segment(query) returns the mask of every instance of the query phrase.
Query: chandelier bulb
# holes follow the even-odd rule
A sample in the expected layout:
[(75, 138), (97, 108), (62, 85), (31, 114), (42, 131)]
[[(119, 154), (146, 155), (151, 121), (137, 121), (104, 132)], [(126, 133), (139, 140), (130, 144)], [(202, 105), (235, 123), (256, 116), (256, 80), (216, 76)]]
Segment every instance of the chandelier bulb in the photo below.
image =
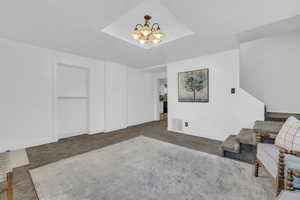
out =
[(160, 39), (156, 38), (151, 41), (155, 44), (156, 44), (160, 43)]
[(139, 41), (140, 44), (145, 44), (147, 42), (145, 40), (141, 39)]

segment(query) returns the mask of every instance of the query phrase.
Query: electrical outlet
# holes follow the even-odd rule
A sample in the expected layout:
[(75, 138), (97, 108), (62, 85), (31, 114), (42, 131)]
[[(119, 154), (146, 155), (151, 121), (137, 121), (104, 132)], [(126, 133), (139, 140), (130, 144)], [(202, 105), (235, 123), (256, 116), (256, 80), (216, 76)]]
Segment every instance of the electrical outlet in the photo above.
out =
[(189, 126), (188, 122), (185, 122), (185, 127), (188, 127)]
[(236, 90), (235, 92), (235, 88), (231, 88), (231, 94), (235, 94)]

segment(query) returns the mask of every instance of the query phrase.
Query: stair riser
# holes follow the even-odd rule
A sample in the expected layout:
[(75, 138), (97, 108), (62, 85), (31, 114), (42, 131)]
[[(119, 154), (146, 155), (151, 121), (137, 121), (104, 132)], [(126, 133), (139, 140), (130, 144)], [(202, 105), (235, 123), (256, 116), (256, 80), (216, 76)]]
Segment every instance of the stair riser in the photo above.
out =
[(250, 145), (242, 144), (241, 146), (240, 153), (236, 153), (225, 151), (224, 152), (224, 157), (225, 157), (236, 160), (246, 162), (252, 164), (254, 164), (256, 159), (256, 147), (252, 145)]

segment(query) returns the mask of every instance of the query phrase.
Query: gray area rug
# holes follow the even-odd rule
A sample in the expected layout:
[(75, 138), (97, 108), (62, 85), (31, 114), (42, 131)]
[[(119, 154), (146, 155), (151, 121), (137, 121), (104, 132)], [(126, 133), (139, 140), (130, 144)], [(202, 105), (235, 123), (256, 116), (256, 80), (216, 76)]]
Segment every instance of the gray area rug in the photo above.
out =
[(38, 196), (40, 200), (270, 200), (274, 198), (272, 192), (263, 187), (252, 175), (253, 166), (193, 150), (141, 136), (133, 139), (70, 158), (53, 163), (30, 171)]

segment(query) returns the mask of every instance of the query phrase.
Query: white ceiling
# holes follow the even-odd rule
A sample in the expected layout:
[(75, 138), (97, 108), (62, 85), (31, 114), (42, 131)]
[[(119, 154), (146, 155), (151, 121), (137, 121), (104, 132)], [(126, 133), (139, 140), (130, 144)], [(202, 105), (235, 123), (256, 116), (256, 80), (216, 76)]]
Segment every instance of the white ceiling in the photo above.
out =
[(141, 70), (143, 71), (152, 73), (156, 74), (167, 73), (167, 66), (165, 65), (158, 65), (160, 66), (155, 66), (147, 67)]
[[(128, 42), (139, 47), (147, 49), (153, 48), (172, 41), (194, 34), (190, 29), (183, 24), (179, 22), (176, 18), (169, 10), (169, 9), (162, 5), (160, 1), (144, 1), (124, 15), (122, 15), (119, 19), (115, 21), (111, 24), (103, 29), (102, 28), (102, 32), (109, 34), (117, 38)], [(151, 24), (159, 22), (161, 30), (167, 37), (163, 38), (159, 44), (155, 44), (149, 43), (143, 46), (133, 39), (130, 33), (132, 32), (136, 24), (144, 24), (144, 16), (147, 14), (154, 17), (150, 21)]]
[(246, 31), (237, 34), (238, 41), (241, 43), (258, 39), (271, 36), (278, 35), (286, 33), (295, 32), (299, 32), (300, 30), (300, 15), (297, 15), (297, 16), (282, 20), (278, 21), (277, 22), (265, 25)]
[[(0, 5), (0, 36), (7, 38), (26, 42), (35, 45), (72, 53), (84, 56), (108, 60), (121, 63), (140, 68), (149, 66), (160, 65), (178, 60), (185, 59), (206, 54), (238, 47), (237, 34), (295, 16), (300, 14), (300, 0), (228, 0), (224, 1), (218, 0), (161, 0), (161, 4), (167, 8), (177, 20), (192, 30), (195, 34), (149, 49), (143, 49), (124, 41), (114, 38), (100, 31), (140, 4), (142, 0), (87, 0), (83, 1), (69, 0), (1, 0)], [(141, 19), (141, 16), (136, 16), (136, 20), (132, 24)]]

